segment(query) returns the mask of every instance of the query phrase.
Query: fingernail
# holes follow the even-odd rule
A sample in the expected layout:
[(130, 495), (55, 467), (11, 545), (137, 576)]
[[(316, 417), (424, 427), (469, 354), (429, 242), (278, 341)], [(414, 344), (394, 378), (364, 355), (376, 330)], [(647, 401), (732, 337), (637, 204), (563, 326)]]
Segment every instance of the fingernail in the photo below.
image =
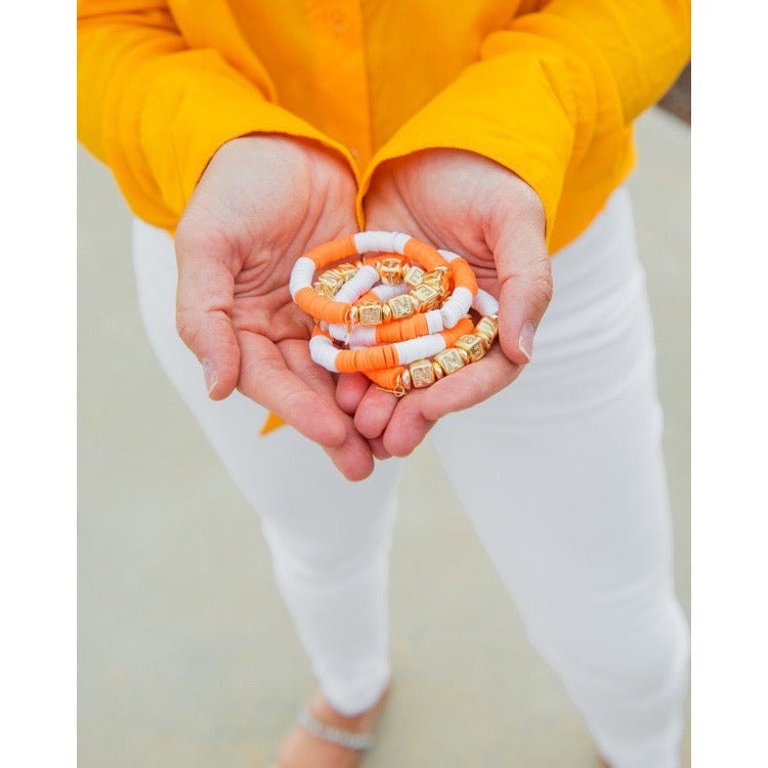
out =
[(204, 359), (202, 362), (206, 386), (209, 396), (217, 382), (217, 376), (214, 368), (210, 360)]
[(518, 343), (519, 349), (526, 357), (530, 361), (532, 358), (535, 329), (533, 322), (529, 321), (524, 325), (520, 334)]

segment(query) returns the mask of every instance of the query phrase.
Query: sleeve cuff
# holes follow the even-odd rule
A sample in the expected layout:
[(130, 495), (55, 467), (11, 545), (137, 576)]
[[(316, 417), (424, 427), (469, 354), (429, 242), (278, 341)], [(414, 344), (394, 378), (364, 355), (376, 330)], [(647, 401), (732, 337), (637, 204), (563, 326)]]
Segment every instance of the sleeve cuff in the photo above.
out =
[(105, 113), (118, 116), (105, 131), (108, 160), (122, 190), (135, 213), (154, 224), (170, 229), (174, 228), (212, 156), (227, 141), (252, 133), (278, 133), (314, 140), (344, 156), (356, 177), (358, 168), (348, 150), (296, 116), (267, 100), (258, 88), (226, 64), (218, 52), (203, 50), (176, 54), (171, 63), (167, 59), (153, 64), (132, 79), (129, 91), (121, 94), (113, 109), (107, 109)]

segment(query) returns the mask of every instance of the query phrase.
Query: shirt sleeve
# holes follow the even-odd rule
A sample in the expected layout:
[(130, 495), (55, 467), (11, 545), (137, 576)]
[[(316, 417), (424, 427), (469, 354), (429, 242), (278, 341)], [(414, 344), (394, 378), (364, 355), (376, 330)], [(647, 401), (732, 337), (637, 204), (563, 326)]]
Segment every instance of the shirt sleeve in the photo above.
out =
[(541, 3), (538, 11), (515, 18), (507, 27), (488, 36), (481, 45), (479, 60), (465, 69), (456, 79), (400, 128), (377, 153), (362, 180), (359, 208), (374, 172), (385, 161), (429, 148), (457, 148), (481, 154), (512, 170), (534, 188), (542, 200), (546, 214), (548, 239), (552, 232), (563, 187), (570, 175), (581, 173), (588, 188), (590, 180), (618, 173), (617, 164), (626, 163), (627, 134), (635, 117), (662, 97), (690, 56), (690, 2), (684, 0), (553, 0)]
[(216, 150), (228, 140), (256, 132), (274, 132), (316, 140), (344, 156), (354, 171), (356, 167), (347, 149), (296, 116), (270, 102), (275, 90), (268, 75), (258, 62), (247, 77), (217, 50), (188, 47), (164, 0), (81, 0), (78, 5), (78, 136), (85, 146), (111, 169), (129, 205), (136, 215), (157, 226), (173, 230), (201, 175)]

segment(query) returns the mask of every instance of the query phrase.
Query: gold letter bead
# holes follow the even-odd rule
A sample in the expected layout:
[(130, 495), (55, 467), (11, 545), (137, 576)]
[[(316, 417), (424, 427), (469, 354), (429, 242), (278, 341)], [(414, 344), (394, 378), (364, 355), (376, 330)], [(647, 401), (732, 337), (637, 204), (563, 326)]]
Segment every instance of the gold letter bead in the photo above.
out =
[(387, 258), (382, 260), (378, 268), (382, 284), (395, 285), (402, 283), (401, 264), (401, 259), (397, 258)]
[(404, 274), (403, 282), (412, 288), (416, 287), (421, 283), (424, 276), (426, 274), (424, 270), (415, 265), (411, 265)]
[(410, 300), (410, 296), (407, 294), (404, 294), (388, 299), (386, 303), (390, 308), (394, 319), (400, 319), (405, 318), (413, 314), (414, 308)]
[(421, 310), (427, 311), (435, 308), (439, 299), (439, 295), (437, 290), (431, 286), (422, 283), (411, 291), (411, 295), (419, 302)]
[(498, 333), (499, 327), (498, 320), (492, 316), (485, 316), (476, 324), (475, 333), (488, 337), (492, 343)]
[(340, 273), (334, 269), (332, 269), (325, 272), (320, 276), (319, 281), (322, 284), (327, 285), (330, 291), (331, 295), (334, 295), (344, 283), (344, 279)]
[(439, 267), (427, 273), (423, 278), (422, 283), (435, 289), (441, 297), (448, 293), (449, 285), (447, 273), (447, 269), (443, 267)]
[(449, 375), (464, 367), (465, 363), (457, 348), (450, 348), (437, 353), (433, 358), (437, 361), (445, 373)]
[(382, 323), (383, 315), (381, 304), (375, 303), (367, 303), (359, 305), (359, 325), (370, 326), (378, 325)]
[(486, 348), (480, 335), (468, 334), (459, 338), (456, 343), (456, 347), (467, 352), (472, 362), (479, 361), (485, 354)]
[(422, 388), (427, 387), (434, 383), (436, 379), (432, 363), (428, 360), (422, 359), (414, 362), (409, 365), (411, 380), (415, 388)]

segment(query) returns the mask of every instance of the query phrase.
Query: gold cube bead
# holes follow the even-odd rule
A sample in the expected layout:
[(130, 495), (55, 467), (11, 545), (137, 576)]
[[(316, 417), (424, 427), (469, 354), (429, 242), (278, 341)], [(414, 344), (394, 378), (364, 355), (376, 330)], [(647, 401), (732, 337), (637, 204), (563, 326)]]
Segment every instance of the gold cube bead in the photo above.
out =
[(402, 278), (401, 267), (402, 261), (398, 258), (385, 258), (380, 263), (378, 270), (383, 284), (392, 285), (397, 285), (402, 283)]
[(411, 291), (411, 296), (415, 298), (418, 302), (422, 311), (427, 311), (433, 309), (437, 306), (439, 299), (439, 294), (437, 290), (431, 286), (422, 283)]
[(412, 288), (414, 288), (421, 284), (426, 272), (418, 266), (412, 264), (405, 273), (403, 277), (403, 282)]
[(464, 367), (465, 363), (459, 351), (455, 348), (449, 348), (438, 353), (433, 357), (443, 370), (445, 374), (449, 375)]
[(441, 297), (448, 293), (449, 288), (449, 284), (447, 272), (447, 268), (443, 267), (439, 267), (427, 273), (423, 278), (422, 283), (434, 288)]
[(397, 320), (408, 317), (413, 314), (414, 308), (408, 294), (404, 294), (391, 298), (385, 302), (390, 308), (392, 313), (392, 317)]
[(474, 334), (466, 334), (458, 339), (455, 345), (457, 348), (465, 350), (473, 363), (479, 360), (486, 354), (486, 347), (481, 336)]
[(382, 305), (378, 303), (366, 303), (358, 305), (359, 313), (359, 325), (372, 326), (381, 324), (383, 319)]
[(328, 284), (318, 281), (313, 284), (314, 289), (318, 294), (328, 298), (333, 298), (333, 292)]
[(350, 263), (344, 263), (335, 268), (336, 270), (341, 276), (344, 283), (348, 282), (358, 272), (358, 268), (354, 264)]
[(415, 388), (422, 388), (427, 387), (434, 383), (436, 379), (435, 373), (432, 362), (426, 359), (422, 359), (414, 362), (409, 365), (410, 376), (412, 383)]
[(469, 354), (466, 350), (462, 348), (456, 347), (457, 351), (461, 357), (465, 365), (469, 365), (472, 361)]
[(491, 343), (493, 342), (497, 335), (499, 330), (499, 324), (496, 318), (492, 316), (484, 316), (476, 325), (474, 331), (476, 333), (488, 337)]
[(332, 295), (334, 295), (344, 283), (344, 280), (341, 274), (334, 269), (327, 271), (320, 276), (319, 281), (322, 284), (327, 285)]

